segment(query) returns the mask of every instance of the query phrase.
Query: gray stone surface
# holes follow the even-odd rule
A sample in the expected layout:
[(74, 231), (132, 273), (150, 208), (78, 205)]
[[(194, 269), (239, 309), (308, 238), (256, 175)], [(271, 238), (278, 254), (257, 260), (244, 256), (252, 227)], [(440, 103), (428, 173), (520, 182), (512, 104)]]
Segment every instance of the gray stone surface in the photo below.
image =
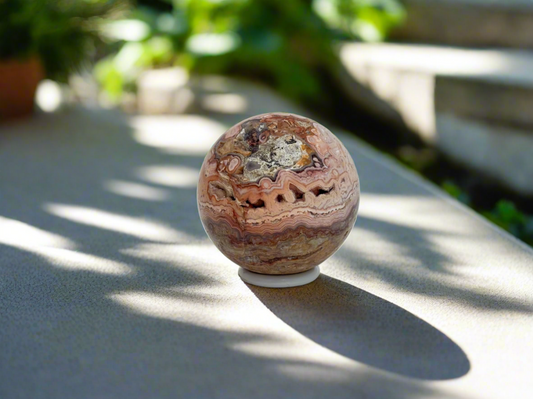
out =
[(529, 135), (525, 135), (521, 130), (510, 127), (493, 125), (473, 119), (459, 117), (445, 112), (437, 114), (436, 123), (438, 131), (438, 145), (443, 151), (453, 155), (458, 161), (482, 171), (491, 176), (498, 176), (502, 182), (524, 193), (533, 194), (533, 138)]
[(338, 73), (343, 86), (356, 102), (379, 117), (399, 126), (406, 127), (418, 134), (426, 141), (439, 147), (456, 160), (495, 178), (508, 187), (527, 195), (533, 195), (533, 112), (533, 53), (508, 50), (476, 50), (417, 45), (373, 44), (346, 43), (339, 48), (343, 67)]
[(207, 239), (197, 215), (195, 187), (198, 170), (210, 145), (228, 126), (253, 113), (275, 111), (303, 112), (275, 96), (269, 90), (220, 78), (197, 82), (204, 89), (201, 103), (212, 106), (209, 112), (198, 109), (196, 114), (126, 117), (116, 112), (91, 109), (72, 109), (0, 127), (0, 395), (1, 399), (26, 398), (466, 398), (529, 398), (532, 390), (533, 251), (446, 196), (438, 190), (347, 134), (338, 133), (358, 166), (362, 187), (360, 218), (344, 246), (322, 266), (323, 275), (310, 286), (285, 290), (261, 289), (245, 285), (237, 276), (237, 267), (221, 255)]
[(521, 48), (525, 47), (533, 48), (533, 1), (529, 0), (402, 0), (406, 7), (407, 17), (403, 24), (393, 31), (391, 38), (395, 40), (399, 40), (461, 46), (496, 46)]

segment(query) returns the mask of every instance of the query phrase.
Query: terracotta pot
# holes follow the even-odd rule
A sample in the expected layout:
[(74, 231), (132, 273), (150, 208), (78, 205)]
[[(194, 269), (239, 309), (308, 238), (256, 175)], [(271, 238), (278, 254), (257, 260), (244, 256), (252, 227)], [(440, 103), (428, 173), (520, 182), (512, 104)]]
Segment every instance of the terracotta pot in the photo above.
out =
[(34, 57), (26, 60), (18, 60), (12, 59), (4, 60), (0, 60), (0, 121), (26, 116), (32, 113), (34, 108), (34, 99), (37, 86), (40, 81), (44, 76), (43, 68), (38, 58)]

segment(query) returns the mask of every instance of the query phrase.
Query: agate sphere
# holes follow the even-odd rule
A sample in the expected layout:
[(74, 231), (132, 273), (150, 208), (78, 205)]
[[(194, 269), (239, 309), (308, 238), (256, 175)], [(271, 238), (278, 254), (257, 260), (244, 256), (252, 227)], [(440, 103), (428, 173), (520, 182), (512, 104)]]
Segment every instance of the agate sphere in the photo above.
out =
[(331, 132), (319, 123), (301, 116), (285, 113), (269, 113), (252, 117), (237, 124), (224, 133), (207, 154), (201, 169), (198, 187), (198, 208), (202, 223), (211, 240), (224, 255), (243, 268), (256, 273), (275, 275), (292, 274), (306, 271), (320, 264), (334, 253), (346, 239), (356, 220), (360, 196), (358, 175), (353, 160), (344, 146)]

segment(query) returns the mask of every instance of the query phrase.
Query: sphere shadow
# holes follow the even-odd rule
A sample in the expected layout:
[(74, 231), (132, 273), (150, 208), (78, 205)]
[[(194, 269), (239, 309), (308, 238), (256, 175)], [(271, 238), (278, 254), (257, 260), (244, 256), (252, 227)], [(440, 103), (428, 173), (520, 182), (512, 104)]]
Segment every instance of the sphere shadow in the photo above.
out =
[(447, 380), (462, 377), (470, 371), (470, 363), (464, 351), (446, 335), (428, 323), (400, 307), (354, 286), (322, 274), (315, 282), (305, 286), (286, 289), (275, 289), (258, 287), (249, 285), (250, 289), (264, 305), (288, 325), (315, 342), (339, 354), (370, 366), (401, 375), (426, 380)]

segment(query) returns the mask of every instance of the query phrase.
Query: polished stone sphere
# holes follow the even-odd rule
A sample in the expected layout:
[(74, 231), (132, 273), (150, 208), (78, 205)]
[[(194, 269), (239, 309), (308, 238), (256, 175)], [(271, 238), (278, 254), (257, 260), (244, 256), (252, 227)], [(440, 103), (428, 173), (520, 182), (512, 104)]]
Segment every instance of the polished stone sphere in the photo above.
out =
[(235, 263), (253, 272), (265, 274), (292, 274), (306, 271), (326, 260), (340, 247), (350, 232), (356, 220), (360, 196), (358, 175), (353, 160), (343, 145), (328, 129), (314, 121), (298, 115), (283, 113), (269, 113), (252, 117), (237, 124), (224, 133), (207, 154), (201, 169), (198, 187), (198, 206), (201, 219), (206, 232), (220, 251)]

